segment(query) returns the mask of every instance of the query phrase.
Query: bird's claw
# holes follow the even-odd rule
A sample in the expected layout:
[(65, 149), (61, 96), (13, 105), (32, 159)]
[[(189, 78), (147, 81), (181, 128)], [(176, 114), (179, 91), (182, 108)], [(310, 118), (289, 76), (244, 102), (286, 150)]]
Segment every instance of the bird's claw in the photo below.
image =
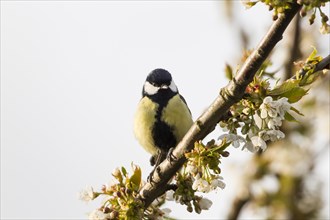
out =
[(177, 156), (176, 158), (173, 154), (174, 147), (173, 147), (171, 148), (170, 148), (167, 154), (166, 158), (170, 163), (174, 160), (177, 160)]
[(156, 166), (152, 171), (147, 178), (147, 181), (151, 183), (153, 182), (153, 176), (155, 172), (156, 172), (160, 179), (161, 177), (161, 173), (160, 172), (161, 170), (159, 166)]
[(153, 181), (153, 177), (152, 177), (154, 173), (155, 169), (155, 167), (148, 176), (147, 178), (147, 182), (152, 183)]

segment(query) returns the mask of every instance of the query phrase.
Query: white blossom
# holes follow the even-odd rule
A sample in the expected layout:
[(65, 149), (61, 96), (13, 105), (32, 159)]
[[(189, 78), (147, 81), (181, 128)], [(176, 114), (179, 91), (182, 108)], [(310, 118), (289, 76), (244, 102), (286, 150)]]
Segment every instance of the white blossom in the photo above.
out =
[(254, 147), (251, 141), (247, 141), (249, 142), (246, 142), (242, 149), (242, 150), (246, 149), (252, 153), (253, 153), (257, 152), (258, 148), (254, 148)]
[(218, 188), (219, 186), (219, 188), (224, 189), (226, 185), (222, 180), (223, 180), (223, 177), (219, 176), (216, 177), (218, 178), (216, 178), (211, 181), (211, 188), (214, 189)]
[(238, 148), (240, 145), (240, 143), (244, 143), (246, 142), (244, 138), (242, 136), (234, 134), (224, 134), (220, 136), (219, 136), (218, 140), (222, 140), (225, 139), (229, 142), (232, 142), (232, 145), (236, 148)]
[(279, 103), (277, 107), (277, 111), (279, 115), (279, 116), (283, 121), (285, 113), (290, 110), (291, 106), (289, 102), (288, 103), (288, 98), (284, 97), (283, 97), (280, 99), (276, 101)]
[(198, 171), (197, 166), (193, 164), (188, 162), (186, 167), (185, 170), (187, 173), (196, 174)]
[(203, 210), (208, 210), (212, 205), (213, 204), (212, 201), (206, 198), (201, 198), (198, 203), (199, 203), (200, 208)]
[(251, 140), (252, 143), (254, 147), (261, 148), (263, 150), (265, 150), (267, 146), (264, 140), (260, 137), (258, 136), (254, 136), (256, 137), (252, 137)]
[(264, 98), (263, 102), (260, 106), (261, 113), (260, 114), (261, 118), (264, 119), (268, 117), (268, 116), (272, 117), (276, 117), (277, 115), (277, 110), (276, 108), (278, 104), (276, 101), (273, 101), (272, 97), (268, 96)]
[(78, 195), (80, 200), (88, 202), (89, 201), (93, 200), (95, 198), (95, 194), (93, 188), (91, 187), (86, 187), (86, 188), (80, 191), (79, 195)]
[(218, 188), (224, 189), (226, 185), (225, 184), (223, 181), (223, 177), (216, 175), (212, 180), (208, 181), (199, 176), (201, 175), (199, 174), (198, 173), (194, 179), (194, 181), (192, 187), (193, 190), (196, 190), (200, 192), (206, 193), (212, 191), (210, 190), (215, 190)]
[(274, 118), (268, 118), (266, 119), (267, 125), (268, 128), (271, 129), (275, 129), (277, 127), (282, 125), (282, 119), (280, 117), (276, 117)]
[(285, 135), (282, 131), (278, 130), (270, 130), (266, 131), (261, 131), (259, 134), (259, 135), (264, 141), (268, 141), (268, 140), (272, 141), (276, 141), (284, 138), (285, 136)]
[[(257, 135), (260, 129), (259, 128), (255, 126), (251, 126), (249, 130), (248, 131), (247, 137), (252, 138), (252, 137)], [(246, 143), (246, 140), (245, 141)]]
[(174, 199), (174, 191), (170, 190), (166, 192), (166, 194), (165, 199), (169, 201), (173, 201)]
[(287, 111), (290, 110), (291, 106), (288, 101), (287, 97), (283, 97), (278, 100), (273, 101), (272, 97), (269, 96), (265, 98), (263, 102), (260, 106), (260, 117), (257, 112), (253, 117), (255, 123), (259, 129), (265, 129), (266, 124), (268, 128), (273, 130), (282, 125), (282, 120), (284, 120), (284, 116)]
[(211, 189), (210, 185), (207, 181), (200, 177), (200, 174), (196, 174), (198, 175), (196, 176), (194, 181), (192, 187), (193, 190), (197, 190), (197, 191), (206, 193), (210, 191)]
[[(289, 102), (288, 103), (288, 98), (284, 97), (283, 97), (278, 100), (273, 101), (271, 96), (267, 96), (264, 100), (260, 107), (260, 117), (263, 119), (269, 119), (268, 126), (270, 129), (274, 129), (270, 127), (277, 126), (279, 126), (283, 123), (280, 121), (284, 120), (284, 116), (287, 111), (290, 110), (291, 106)], [(261, 123), (256, 122), (256, 123), (260, 129), (262, 127), (258, 125)], [(258, 118), (255, 118), (255, 122), (256, 120)]]
[(320, 33), (323, 34), (329, 34), (330, 32), (330, 25), (325, 23), (324, 25), (323, 23), (320, 29)]
[(245, 142), (247, 143), (243, 146), (242, 150), (246, 148), (248, 150), (253, 153), (257, 152), (260, 148), (263, 150), (265, 150), (267, 146), (265, 141), (260, 137), (259, 136), (255, 136), (251, 138), (251, 141)]
[(255, 123), (259, 129), (262, 129), (262, 124), (263, 120), (261, 118), (258, 114), (254, 114), (253, 117), (253, 119)]
[(97, 209), (95, 210), (90, 213), (89, 214), (88, 216), (89, 220), (105, 220), (110, 218), (110, 214), (108, 214), (110, 213), (106, 214), (101, 211)]

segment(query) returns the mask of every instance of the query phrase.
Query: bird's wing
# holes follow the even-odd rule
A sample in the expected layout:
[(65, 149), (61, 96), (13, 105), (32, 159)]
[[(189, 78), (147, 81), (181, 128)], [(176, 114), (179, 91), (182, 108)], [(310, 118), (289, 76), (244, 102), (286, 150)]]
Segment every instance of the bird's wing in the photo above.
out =
[(189, 111), (189, 112), (191, 116), (191, 112), (188, 106), (186, 101), (183, 96), (179, 94), (179, 95), (181, 99), (186, 105)]

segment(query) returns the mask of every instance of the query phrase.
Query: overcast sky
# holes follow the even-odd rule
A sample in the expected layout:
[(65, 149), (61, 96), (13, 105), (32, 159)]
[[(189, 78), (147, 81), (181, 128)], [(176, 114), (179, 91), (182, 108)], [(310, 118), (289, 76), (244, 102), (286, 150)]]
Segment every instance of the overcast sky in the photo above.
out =
[[(145, 179), (150, 170), (149, 159), (150, 155), (141, 148), (135, 139), (132, 130), (133, 116), (141, 94), (142, 85), (148, 73), (155, 68), (164, 68), (171, 72), (180, 92), (186, 98), (195, 120), (216, 96), (220, 88), (226, 85), (227, 81), (224, 77), (223, 70), (226, 62), (235, 66), (242, 50), (236, 25), (240, 23), (254, 33), (250, 44), (255, 47), (272, 21), (270, 13), (262, 7), (246, 11), (239, 1), (235, 2), (235, 13), (240, 15), (231, 25), (225, 17), (224, 2), (208, 1), (100, 1), (96, 2), (80, 1), (63, 2), (59, 1), (1, 1), (1, 218), (60, 219), (85, 219), (87, 213), (100, 205), (100, 199), (87, 204), (77, 199), (77, 193), (88, 184), (97, 189), (111, 180), (111, 172), (118, 166), (129, 166), (132, 161), (142, 167)], [(213, 207), (199, 216), (187, 214), (184, 207), (180, 206), (173, 208), (172, 216), (179, 218), (221, 218), (227, 213), (229, 193), (235, 190), (235, 173), (223, 172), (227, 186), (225, 190), (206, 197), (216, 199)], [(235, 149), (235, 156), (231, 156), (231, 162), (224, 162), (224, 166), (229, 167), (237, 161), (245, 161), (252, 154)]]

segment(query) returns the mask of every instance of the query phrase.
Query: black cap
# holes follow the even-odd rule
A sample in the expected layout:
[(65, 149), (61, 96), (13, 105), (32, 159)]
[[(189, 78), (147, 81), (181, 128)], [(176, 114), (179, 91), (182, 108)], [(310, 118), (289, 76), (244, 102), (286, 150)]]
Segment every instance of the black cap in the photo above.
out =
[(154, 70), (147, 76), (147, 77), (146, 81), (151, 82), (149, 83), (154, 84), (158, 86), (165, 85), (170, 85), (172, 80), (172, 76), (171, 75), (168, 71), (164, 69), (159, 68)]

